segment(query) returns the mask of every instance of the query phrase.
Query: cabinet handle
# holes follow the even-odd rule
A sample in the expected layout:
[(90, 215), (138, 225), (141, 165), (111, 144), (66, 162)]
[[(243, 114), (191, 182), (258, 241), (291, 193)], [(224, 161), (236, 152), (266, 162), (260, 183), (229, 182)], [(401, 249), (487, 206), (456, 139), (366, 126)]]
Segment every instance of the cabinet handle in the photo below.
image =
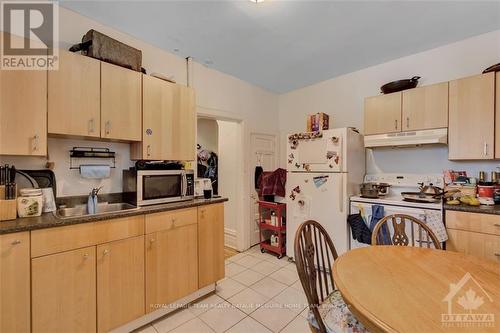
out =
[(171, 218), (172, 223), (175, 223), (177, 220), (177, 218)]
[(33, 151), (37, 151), (39, 147), (39, 135), (37, 134), (35, 134), (33, 138)]
[(500, 227), (500, 224), (496, 223), (494, 223), (494, 226), (499, 227)]
[(398, 128), (398, 121), (396, 118), (395, 123), (395, 130), (399, 129)]
[(105, 125), (105, 129), (106, 135), (109, 135), (110, 133), (111, 123), (108, 119), (108, 121), (106, 121)]
[(89, 257), (89, 254), (84, 254), (83, 257), (86, 261)]
[(488, 156), (488, 143), (485, 142), (484, 145), (483, 150), (483, 154), (484, 156)]
[(13, 241), (12, 241), (11, 245), (17, 245), (21, 243), (21, 241), (19, 240), (15, 240)]
[(105, 249), (103, 252), (103, 256), (104, 254), (105, 256), (109, 254), (110, 250), (109, 252), (109, 249)]
[(147, 156), (150, 157), (151, 155), (151, 145), (147, 145)]
[(410, 127), (410, 123), (409, 125), (410, 120), (408, 116), (406, 119), (406, 124), (408, 129)]
[(89, 133), (94, 133), (95, 128), (94, 127), (94, 120), (93, 118), (89, 120)]
[(500, 257), (500, 253), (494, 253), (495, 256)]

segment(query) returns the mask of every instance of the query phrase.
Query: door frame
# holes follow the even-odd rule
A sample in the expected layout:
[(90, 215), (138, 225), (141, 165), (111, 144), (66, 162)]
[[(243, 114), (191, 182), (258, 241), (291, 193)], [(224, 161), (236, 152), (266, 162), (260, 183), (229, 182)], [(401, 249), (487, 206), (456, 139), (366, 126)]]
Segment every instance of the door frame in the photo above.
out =
[[(249, 191), (245, 181), (246, 174), (246, 170), (245, 166), (248, 161), (247, 156), (243, 153), (247, 150), (249, 143), (247, 137), (248, 128), (244, 119), (230, 112), (218, 109), (204, 107), (197, 105), (197, 119), (201, 118), (226, 121), (230, 121), (239, 123), (241, 131), (241, 141), (239, 145), (239, 160), (242, 161), (238, 175), (239, 183), (244, 185), (243, 187), (239, 187), (236, 198), (229, 199), (237, 201), (236, 202), (237, 211), (242, 212), (244, 219), (238, 219), (235, 229), (236, 250), (243, 251), (249, 247), (249, 229), (244, 227), (246, 226), (249, 218), (249, 214), (247, 206), (246, 197), (245, 193)], [(196, 155), (193, 160), (196, 161)]]

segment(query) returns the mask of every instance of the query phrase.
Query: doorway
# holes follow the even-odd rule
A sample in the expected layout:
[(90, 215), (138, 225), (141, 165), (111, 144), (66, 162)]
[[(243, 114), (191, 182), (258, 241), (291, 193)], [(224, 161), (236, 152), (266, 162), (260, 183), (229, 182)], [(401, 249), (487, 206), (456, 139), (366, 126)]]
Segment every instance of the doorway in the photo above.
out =
[(242, 218), (241, 211), (243, 196), (243, 189), (240, 185), (243, 174), (242, 149), (243, 145), (242, 136), (242, 125), (240, 121), (218, 119), (209, 117), (199, 116), (197, 120), (197, 141), (198, 149), (197, 153), (200, 163), (197, 163), (197, 172), (199, 177), (211, 178), (214, 194), (218, 194), (229, 199), (224, 205), (224, 234), (225, 246), (233, 249), (242, 250), (241, 240), (242, 236), (239, 224)]
[[(274, 171), (277, 167), (278, 163), (277, 144), (277, 136), (275, 135), (258, 133), (251, 133), (250, 138), (250, 168), (248, 174), (254, 176), (256, 167), (260, 166), (265, 171)], [(250, 247), (260, 242), (259, 231), (258, 221), (259, 217), (258, 204), (258, 194), (255, 188), (257, 186), (251, 186), (250, 193)]]

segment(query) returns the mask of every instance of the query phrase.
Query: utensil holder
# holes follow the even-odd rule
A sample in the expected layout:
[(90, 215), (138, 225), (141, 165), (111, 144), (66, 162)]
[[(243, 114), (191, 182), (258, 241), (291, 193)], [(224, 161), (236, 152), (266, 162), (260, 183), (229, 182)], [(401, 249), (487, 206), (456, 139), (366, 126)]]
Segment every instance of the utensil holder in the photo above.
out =
[[(17, 198), (15, 199), (6, 200), (0, 199), (0, 221), (2, 221), (13, 220), (17, 218)], [(5, 186), (0, 186), (0, 198), (4, 198), (5, 196)]]

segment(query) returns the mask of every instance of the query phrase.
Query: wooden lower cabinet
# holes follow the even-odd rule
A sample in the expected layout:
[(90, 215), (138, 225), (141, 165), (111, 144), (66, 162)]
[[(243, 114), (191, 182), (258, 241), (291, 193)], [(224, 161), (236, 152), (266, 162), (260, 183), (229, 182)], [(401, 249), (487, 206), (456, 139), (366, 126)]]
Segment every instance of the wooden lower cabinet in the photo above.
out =
[(29, 232), (24, 232), (2, 235), (0, 235), (0, 332), (15, 332), (17, 333), (30, 332), (30, 261), (29, 256), (30, 242)]
[(452, 229), (447, 229), (449, 239), (446, 241), (446, 248), (447, 250), (459, 252), (471, 255), (477, 256), (496, 261), (500, 263), (500, 236), (480, 233), (460, 230)]
[(198, 208), (198, 251), (199, 273), (199, 287), (201, 288), (224, 278), (225, 274), (224, 251), (224, 207), (222, 203), (220, 204), (209, 205)]
[(190, 224), (182, 223), (177, 226), (175, 221), (170, 229), (159, 231), (146, 235), (145, 244), (146, 252), (145, 256), (146, 286), (146, 312), (151, 312), (157, 309), (163, 305), (166, 305), (180, 299), (194, 292), (198, 289), (198, 257), (197, 234), (197, 222), (195, 218)]
[(89, 247), (32, 259), (32, 332), (59, 332), (63, 333), (92, 332), (96, 332), (96, 247)]
[(100, 245), (97, 246), (97, 328), (98, 332), (107, 332), (140, 317), (145, 314), (144, 283), (144, 235), (137, 237), (121, 240)]

